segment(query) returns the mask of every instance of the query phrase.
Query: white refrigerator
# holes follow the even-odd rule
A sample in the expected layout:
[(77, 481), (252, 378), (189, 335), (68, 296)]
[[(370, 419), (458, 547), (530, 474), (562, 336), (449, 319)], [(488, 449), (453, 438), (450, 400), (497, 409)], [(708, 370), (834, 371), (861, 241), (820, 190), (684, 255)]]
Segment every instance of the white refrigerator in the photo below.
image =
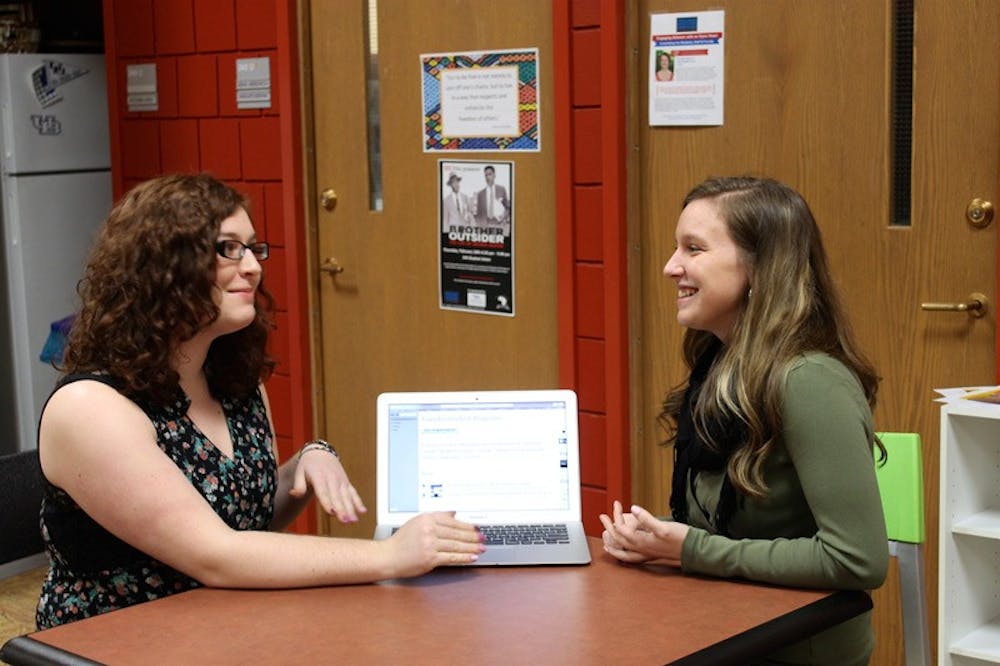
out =
[(97, 229), (110, 210), (112, 198), (105, 64), (104, 55), (82, 54), (0, 54), (0, 236), (3, 248), (0, 254), (0, 454), (35, 448), (39, 415), (59, 373), (40, 357), (53, 323), (72, 314), (77, 307), (76, 287)]

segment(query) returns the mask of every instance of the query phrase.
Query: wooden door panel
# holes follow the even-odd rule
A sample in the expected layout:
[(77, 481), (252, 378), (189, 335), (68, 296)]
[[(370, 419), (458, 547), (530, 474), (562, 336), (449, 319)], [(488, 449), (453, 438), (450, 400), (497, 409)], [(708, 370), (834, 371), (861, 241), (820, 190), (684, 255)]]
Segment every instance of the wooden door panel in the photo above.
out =
[[(916, 431), (923, 436), (928, 540), (925, 551), (932, 638), (937, 636), (938, 412), (933, 387), (994, 382), (997, 226), (975, 231), (964, 220), (965, 205), (975, 196), (997, 202), (1000, 167), (1000, 43), (987, 37), (1000, 28), (1000, 7), (994, 2), (953, 3), (942, 0), (915, 2), (911, 227), (891, 227), (891, 65), (892, 3), (861, 0), (834, 3), (785, 1), (762, 3), (731, 1), (712, 6), (726, 10), (725, 126), (716, 128), (649, 128), (645, 116), (635, 119), (640, 146), (639, 201), (641, 259), (633, 279), (641, 310), (641, 389), (642, 439), (633, 462), (636, 500), (662, 511), (667, 506), (671, 450), (662, 448), (655, 418), (665, 391), (685, 376), (679, 349), (683, 331), (675, 324), (674, 287), (660, 276), (663, 263), (673, 250), (673, 232), (680, 203), (688, 188), (709, 175), (750, 173), (782, 179), (804, 193), (822, 230), (833, 268), (858, 336), (883, 377), (875, 419), (879, 430)], [(898, 584), (894, 566), (887, 585), (875, 593), (878, 645), (873, 664), (902, 663)], [(975, 290), (988, 295), (992, 312), (976, 321), (961, 313), (930, 313), (920, 310), (921, 301), (959, 301)], [(703, 3), (644, 0), (638, 10), (639, 73), (645, 73), (649, 12), (704, 10)], [(634, 108), (646, 110), (644, 82)]]
[[(311, 73), (314, 120), (315, 189), (334, 188), (339, 198), (335, 211), (317, 210), (317, 262), (333, 256), (345, 270), (334, 277), (320, 276), (318, 283), (320, 362), (318, 405), (323, 405), (320, 430), (339, 446), (351, 478), (371, 510), (358, 526), (344, 528), (331, 520), (323, 529), (336, 534), (369, 537), (374, 526), (375, 398), (382, 391), (531, 388), (554, 387), (558, 383), (555, 265), (554, 153), (552, 149), (552, 23), (550, 3), (527, 0), (499, 3), (476, 0), (451, 0), (433, 5), (417, 0), (383, 0), (378, 3), (378, 74), (383, 210), (374, 212), (369, 204), (367, 126), (365, 121), (364, 12), (368, 3), (316, 0), (310, 4)], [(420, 54), (528, 48), (539, 48), (541, 151), (536, 153), (423, 152)], [(441, 310), (438, 301), (438, 160), (513, 161), (516, 192), (514, 255), (516, 317), (507, 317)]]

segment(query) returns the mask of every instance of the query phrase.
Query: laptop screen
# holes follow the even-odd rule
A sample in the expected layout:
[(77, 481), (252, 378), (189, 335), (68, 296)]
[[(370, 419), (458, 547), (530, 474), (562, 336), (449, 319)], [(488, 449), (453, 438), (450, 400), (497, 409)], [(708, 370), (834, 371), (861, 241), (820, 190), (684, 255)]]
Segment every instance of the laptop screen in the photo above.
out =
[(379, 497), (390, 514), (413, 514), (429, 511), (454, 510), (480, 519), (497, 514), (550, 515), (564, 519), (579, 507), (579, 486), (576, 396), (569, 391), (523, 391), (433, 394), (385, 394), (380, 397)]

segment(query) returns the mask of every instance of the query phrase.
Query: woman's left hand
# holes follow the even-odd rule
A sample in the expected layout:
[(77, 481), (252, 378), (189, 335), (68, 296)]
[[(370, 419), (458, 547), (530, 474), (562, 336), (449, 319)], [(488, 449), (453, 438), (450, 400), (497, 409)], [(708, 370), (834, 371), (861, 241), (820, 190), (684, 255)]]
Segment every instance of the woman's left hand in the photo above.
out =
[(605, 528), (602, 535), (605, 551), (621, 561), (631, 563), (640, 563), (656, 561), (673, 566), (680, 567), (683, 542), (690, 527), (683, 523), (660, 520), (638, 505), (632, 505), (630, 513), (624, 513), (620, 502), (616, 500), (613, 505), (613, 518), (601, 513), (600, 519)]
[(342, 523), (353, 523), (358, 521), (358, 513), (366, 513), (367, 509), (350, 481), (338, 457), (322, 449), (305, 450), (301, 455), (295, 470), (294, 483), (289, 492), (293, 497), (304, 497), (311, 486), (321, 507), (329, 514), (335, 514)]

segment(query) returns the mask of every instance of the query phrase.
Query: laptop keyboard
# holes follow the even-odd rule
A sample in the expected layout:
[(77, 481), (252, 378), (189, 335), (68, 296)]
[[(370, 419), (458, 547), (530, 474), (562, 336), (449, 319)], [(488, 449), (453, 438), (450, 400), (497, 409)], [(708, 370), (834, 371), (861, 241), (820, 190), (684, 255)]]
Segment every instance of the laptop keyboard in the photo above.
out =
[(565, 524), (534, 524), (532, 525), (491, 525), (479, 526), (480, 531), (485, 535), (485, 545), (528, 545), (569, 544), (568, 530)]

